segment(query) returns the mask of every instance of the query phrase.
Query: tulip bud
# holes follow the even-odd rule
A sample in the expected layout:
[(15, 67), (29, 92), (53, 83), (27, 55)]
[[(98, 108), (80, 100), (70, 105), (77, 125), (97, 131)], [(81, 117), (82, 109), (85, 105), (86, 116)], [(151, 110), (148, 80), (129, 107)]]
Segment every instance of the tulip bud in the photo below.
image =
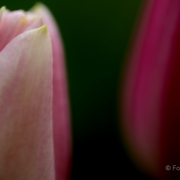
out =
[(56, 24), (47, 8), (43, 5), (38, 5), (33, 10), (26, 13), (22, 10), (11, 12), (3, 7), (0, 10), (0, 179), (26, 180), (30, 179), (37, 180), (67, 180), (69, 173), (71, 150), (70, 125), (69, 108), (64, 59), (63, 48)]
[(43, 24), (47, 24), (50, 35), (52, 44), (53, 56), (53, 128), (54, 140), (55, 162), (56, 176), (57, 180), (66, 179), (68, 179), (69, 175), (70, 166), (71, 142), (70, 123), (68, 93), (67, 88), (66, 77), (64, 57), (64, 50), (60, 35), (58, 29), (58, 28), (50, 12), (44, 5), (39, 3), (32, 10), (33, 13), (42, 18), (43, 22)]
[(180, 167), (180, 130), (180, 87), (179, 83), (180, 75), (180, 53), (179, 49), (180, 45), (180, 1), (174, 0), (149, 0), (144, 12), (140, 27), (133, 46), (133, 50), (130, 56), (127, 67), (125, 83), (123, 93), (123, 105), (122, 103), (123, 120), (122, 124), (125, 142), (131, 155), (138, 166), (141, 170), (147, 173), (151, 176), (160, 179), (180, 179), (180, 170), (178, 173), (178, 167)]

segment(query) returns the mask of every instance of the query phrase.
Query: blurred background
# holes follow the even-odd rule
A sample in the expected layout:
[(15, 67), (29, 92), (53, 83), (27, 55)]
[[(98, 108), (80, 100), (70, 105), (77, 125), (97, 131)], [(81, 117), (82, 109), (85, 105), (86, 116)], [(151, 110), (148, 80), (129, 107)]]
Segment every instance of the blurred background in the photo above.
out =
[[(142, 179), (149, 179), (144, 175), (138, 171), (129, 158), (125, 151), (120, 137), (119, 126), (119, 112), (118, 105), (120, 89), (120, 81), (123, 73), (123, 67), (128, 48), (136, 22), (143, 0), (54, 0), (41, 0), (52, 12), (60, 28), (65, 47), (67, 71), (69, 83), (69, 90), (72, 116), (73, 142), (73, 157), (71, 177), (72, 180), (76, 179), (80, 180), (109, 178), (110, 179), (129, 179), (132, 177)], [(16, 10), (21, 9), (28, 10), (37, 2), (34, 0), (0, 0), (0, 6), (5, 6), (11, 10)]]

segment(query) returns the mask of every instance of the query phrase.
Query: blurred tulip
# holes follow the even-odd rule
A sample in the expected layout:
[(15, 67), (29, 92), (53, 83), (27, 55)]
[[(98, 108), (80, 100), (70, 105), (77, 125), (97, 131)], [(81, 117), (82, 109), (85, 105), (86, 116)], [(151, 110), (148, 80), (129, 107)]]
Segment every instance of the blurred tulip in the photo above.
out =
[(178, 166), (180, 168), (180, 84), (180, 33), (180, 1), (176, 0), (148, 0), (146, 6), (135, 41), (133, 44), (133, 50), (128, 62), (125, 84), (123, 92), (123, 97), (122, 112), (124, 113), (122, 126), (124, 135), (125, 142), (132, 157), (141, 170), (158, 179), (180, 179), (180, 170), (178, 173)]
[(54, 21), (52, 16), (48, 10), (44, 5), (39, 4), (31, 11), (26, 13), (20, 10), (12, 12), (8, 11), (4, 7), (0, 9), (0, 179), (27, 180), (31, 179), (36, 180), (67, 180), (69, 175), (71, 154), (71, 136), (68, 97), (64, 59), (63, 48), (60, 36), (59, 37), (58, 29)]

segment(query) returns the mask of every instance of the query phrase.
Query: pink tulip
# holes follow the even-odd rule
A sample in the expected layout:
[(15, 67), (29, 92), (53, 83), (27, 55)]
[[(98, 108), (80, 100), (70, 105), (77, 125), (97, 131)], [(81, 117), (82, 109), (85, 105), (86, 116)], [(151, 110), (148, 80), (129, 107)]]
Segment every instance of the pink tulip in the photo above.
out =
[(0, 9), (0, 180), (67, 180), (69, 176), (71, 155), (71, 137), (70, 122), (68, 98), (63, 47), (56, 24), (52, 16), (48, 10), (44, 5), (40, 4), (30, 11), (26, 13), (20, 10), (12, 12), (8, 11), (4, 7)]
[(180, 70), (180, 1), (176, 0), (149, 0), (145, 9), (139, 30), (134, 43), (132, 53), (129, 60), (123, 94), (123, 101), (122, 108), (124, 113), (122, 126), (126, 145), (134, 161), (141, 170), (158, 179), (180, 179), (180, 150)]

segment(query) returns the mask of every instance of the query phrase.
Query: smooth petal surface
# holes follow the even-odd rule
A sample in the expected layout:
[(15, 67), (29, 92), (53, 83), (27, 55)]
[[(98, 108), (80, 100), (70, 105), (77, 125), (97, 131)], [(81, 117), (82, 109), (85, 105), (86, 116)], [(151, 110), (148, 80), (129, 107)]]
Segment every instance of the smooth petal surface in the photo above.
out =
[(52, 124), (52, 54), (50, 38), (46, 26), (25, 32), (13, 39), (0, 53), (0, 131), (0, 179), (5, 180), (55, 180), (54, 166)]
[(43, 19), (43, 23), (47, 25), (51, 38), (53, 50), (53, 121), (54, 141), (55, 163), (56, 176), (56, 180), (67, 180), (69, 176), (70, 172), (71, 149), (71, 137), (70, 116), (68, 94), (65, 67), (65, 62), (63, 44), (62, 46), (61, 38), (58, 31), (58, 28), (51, 14), (47, 8), (43, 5), (42, 4), (38, 4), (32, 11)]
[(180, 103), (180, 88), (179, 84), (180, 74), (180, 65), (179, 61), (180, 57), (180, 53), (179, 49), (180, 45), (180, 1), (174, 0), (149, 0), (141, 24), (138, 35), (135, 41), (133, 52), (130, 58), (130, 63), (127, 70), (128, 72), (123, 96), (124, 102), (123, 106), (124, 118), (123, 125), (126, 141), (129, 145), (130, 152), (135, 160), (135, 162), (139, 164), (140, 168), (152, 175), (161, 179), (180, 179), (180, 173), (177, 171), (165, 171), (166, 164), (171, 166), (174, 164), (179, 166), (180, 162), (180, 144), (179, 146), (180, 136), (179, 130), (180, 126), (180, 115), (179, 111)]
[(25, 13), (25, 12), (21, 10), (17, 11), (12, 11), (6, 10), (3, 6), (0, 10), (0, 51), (14, 38), (18, 35), (28, 30), (29, 30), (41, 27), (43, 24), (42, 19), (31, 13)]

